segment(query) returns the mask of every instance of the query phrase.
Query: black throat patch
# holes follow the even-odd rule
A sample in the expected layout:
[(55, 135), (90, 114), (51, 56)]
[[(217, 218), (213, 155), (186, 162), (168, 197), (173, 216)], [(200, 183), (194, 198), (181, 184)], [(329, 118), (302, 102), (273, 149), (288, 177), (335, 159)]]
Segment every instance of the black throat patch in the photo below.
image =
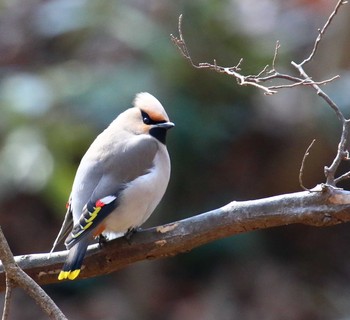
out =
[(153, 127), (155, 128), (151, 128), (149, 132), (151, 136), (152, 136), (165, 145), (166, 143), (166, 139), (167, 129), (165, 128), (157, 127)]

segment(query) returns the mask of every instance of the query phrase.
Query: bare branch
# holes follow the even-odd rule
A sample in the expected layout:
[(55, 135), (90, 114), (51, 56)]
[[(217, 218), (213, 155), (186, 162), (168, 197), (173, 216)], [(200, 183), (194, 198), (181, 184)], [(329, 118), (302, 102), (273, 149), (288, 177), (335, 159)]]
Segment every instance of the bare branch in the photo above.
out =
[(319, 29), (318, 32), (319, 33), (315, 41), (312, 51), (309, 56), (309, 57), (304, 60), (304, 61), (299, 64), (302, 65), (303, 65), (311, 61), (315, 54), (317, 50), (321, 40), (330, 24), (338, 12), (338, 11), (342, 5), (344, 5), (348, 3), (348, 1), (340, 0), (339, 0), (322, 29)]
[[(278, 40), (276, 44), (272, 61), (272, 67), (269, 71), (269, 65), (267, 65), (259, 72), (255, 75), (244, 75), (240, 73), (243, 59), (241, 58), (237, 65), (230, 67), (225, 67), (218, 65), (215, 58), (213, 64), (205, 62), (196, 64), (191, 57), (182, 32), (182, 15), (179, 16), (178, 30), (179, 36), (170, 35), (172, 41), (179, 50), (182, 56), (189, 61), (192, 67), (199, 69), (207, 69), (215, 71), (215, 72), (224, 73), (235, 78), (238, 84), (242, 86), (252, 86), (262, 90), (265, 95), (271, 95), (277, 93), (279, 89), (285, 89), (297, 86), (301, 86), (317, 84), (318, 85), (325, 84), (334, 80), (340, 76), (335, 76), (329, 79), (317, 82), (314, 81), (310, 78), (306, 79), (288, 75), (277, 72), (275, 65), (277, 58), (280, 45)], [(292, 84), (283, 84), (268, 86), (261, 84), (268, 81), (276, 80), (277, 79), (284, 79), (295, 83)]]
[[(102, 248), (97, 245), (90, 246), (81, 273), (82, 279), (110, 273), (118, 270), (138, 261), (163, 258), (192, 250), (192, 249), (215, 240), (255, 230), (290, 224), (302, 224), (321, 227), (350, 221), (350, 192), (345, 191), (325, 186), (319, 186), (311, 190), (316, 192), (301, 192), (283, 195), (257, 200), (239, 202), (234, 201), (220, 208), (179, 221), (137, 232), (133, 236), (128, 242), (123, 237), (109, 242)], [(57, 277), (61, 267), (67, 256), (67, 251), (53, 253), (49, 260), (47, 254), (36, 254), (16, 257), (17, 264), (40, 284), (45, 284), (58, 282)], [(0, 291), (5, 289), (5, 274), (0, 265)]]
[[(6, 278), (6, 283), (8, 286), (6, 295), (9, 300), (13, 284), (15, 283), (25, 290), (51, 319), (60, 320), (67, 319), (64, 315), (42, 288), (19, 267), (16, 262), (0, 227), (0, 259), (3, 265), (3, 272)], [(7, 317), (9, 310), (9, 301), (7, 300), (5, 303), (5, 308), (3, 317)]]
[[(325, 166), (324, 171), (326, 178), (326, 183), (330, 185), (335, 186), (337, 182), (343, 180), (347, 175), (345, 174), (340, 177), (340, 179), (335, 179), (336, 172), (342, 160), (346, 159), (348, 156), (348, 140), (350, 127), (349, 121), (344, 116), (340, 109), (334, 101), (321, 89), (317, 83), (310, 84), (316, 91), (317, 95), (321, 97), (334, 111), (342, 124), (342, 132), (336, 155), (332, 163), (329, 167)], [(313, 49), (309, 57), (304, 60), (298, 64), (292, 61), (291, 64), (298, 70), (300, 74), (304, 79), (309, 80), (310, 78), (303, 68), (304, 65), (311, 61), (315, 54), (321, 40), (330, 24), (337, 13), (341, 6), (347, 3), (347, 1), (339, 0), (336, 5), (325, 24), (321, 30), (319, 30), (319, 35), (315, 41)]]
[[(316, 91), (318, 96), (320, 96), (335, 112), (341, 122), (343, 122), (345, 119), (342, 113), (339, 108), (333, 100), (320, 88), (318, 83), (312, 81), (311, 79), (306, 73), (303, 68), (301, 64), (297, 64), (293, 61), (290, 63), (296, 68), (297, 68), (301, 75), (305, 81), (309, 81), (308, 85), (311, 85)], [(335, 79), (339, 78), (339, 76), (335, 76), (325, 83), (332, 81), (330, 80)]]
[(344, 180), (347, 175), (345, 174), (341, 176), (337, 179), (335, 177), (336, 172), (340, 164), (343, 160), (349, 160), (348, 144), (350, 125), (350, 119), (344, 119), (343, 121), (343, 125), (341, 137), (340, 141), (338, 145), (337, 153), (332, 163), (328, 168), (327, 165), (324, 169), (325, 175), (327, 179), (327, 184), (332, 185), (336, 185), (336, 183), (342, 180)]
[(190, 62), (193, 67), (198, 68), (193, 62), (188, 50), (187, 46), (185, 42), (184, 38), (182, 34), (182, 19), (183, 15), (181, 14), (179, 17), (178, 24), (178, 28), (179, 38), (176, 37), (171, 34), (170, 36), (172, 41), (178, 48), (181, 54)]
[(276, 70), (275, 65), (277, 59), (278, 51), (280, 47), (280, 44), (278, 40), (277, 40), (275, 48), (275, 50), (272, 62), (272, 70), (270, 71), (274, 71)]
[[(317, 83), (311, 83), (311, 85), (315, 90), (318, 96), (322, 98), (333, 110), (342, 124), (342, 132), (336, 155), (332, 163), (329, 167), (325, 165), (324, 171), (326, 178), (326, 183), (330, 185), (335, 186), (337, 182), (345, 179), (349, 175), (344, 174), (338, 179), (335, 178), (336, 172), (339, 166), (342, 161), (348, 159), (348, 150), (347, 150), (349, 142), (348, 141), (350, 126), (350, 122), (345, 117), (336, 103), (321, 89)], [(298, 64), (292, 61), (291, 64), (298, 70), (300, 74), (306, 81), (311, 79), (305, 71), (303, 67), (306, 63), (310, 62), (314, 56), (321, 40), (327, 29), (341, 6), (348, 2), (340, 0), (337, 3), (335, 7), (324, 26), (319, 32), (319, 34), (316, 40), (312, 51), (308, 58)]]
[[(299, 81), (291, 84), (288, 84), (273, 86), (268, 87), (273, 90), (275, 90), (283, 88), (291, 88), (302, 85), (308, 86), (319, 85), (323, 85), (328, 83), (340, 77), (338, 75), (333, 77), (332, 78), (317, 82), (311, 81), (308, 79), (301, 80), (301, 82), (298, 78)], [(294, 81), (291, 77), (290, 80), (290, 81)]]
[(335, 179), (335, 184), (336, 184), (342, 181), (350, 178), (350, 171), (347, 172)]
[[(336, 186), (336, 183), (350, 177), (348, 173), (344, 174), (338, 178), (334, 178), (341, 161), (348, 159), (348, 154), (350, 125), (349, 120), (346, 119), (338, 106), (319, 86), (324, 85), (340, 77), (337, 75), (332, 78), (320, 81), (315, 81), (304, 71), (304, 66), (313, 59), (318, 49), (319, 45), (331, 23), (338, 12), (341, 6), (347, 3), (347, 1), (339, 0), (322, 28), (318, 30), (318, 35), (314, 43), (312, 51), (308, 57), (298, 64), (293, 61), (290, 63), (299, 71), (300, 77), (279, 73), (276, 69), (276, 62), (278, 55), (278, 51), (280, 47), (279, 41), (276, 42), (271, 69), (266, 65), (257, 75), (244, 75), (240, 73), (241, 69), (239, 67), (241, 64), (242, 58), (237, 66), (233, 67), (223, 67), (218, 65), (214, 59), (214, 65), (209, 63), (203, 63), (195, 64), (190, 55), (182, 33), (182, 14), (179, 18), (179, 23), (178, 27), (179, 33), (179, 38), (171, 35), (172, 41), (178, 48), (183, 56), (190, 61), (191, 65), (196, 68), (205, 68), (229, 75), (234, 77), (239, 85), (246, 86), (252, 86), (262, 90), (265, 95), (275, 94), (281, 89), (287, 89), (300, 86), (310, 86), (316, 91), (317, 95), (323, 99), (334, 111), (342, 124), (342, 133), (338, 148), (337, 153), (331, 165), (324, 168), (326, 183), (331, 186)], [(292, 83), (279, 83), (268, 86), (264, 85), (265, 81), (284, 80)]]
[(306, 188), (303, 184), (303, 177), (304, 167), (306, 159), (309, 155), (309, 152), (316, 140), (317, 139), (313, 139), (313, 140), (309, 146), (308, 147), (303, 157), (299, 173), (299, 184), (301, 188), (305, 191), (310, 191), (310, 189)]
[(6, 278), (6, 290), (4, 304), (2, 319), (2, 320), (6, 320), (9, 318), (10, 306), (12, 295), (12, 291), (14, 284), (12, 280), (7, 277)]

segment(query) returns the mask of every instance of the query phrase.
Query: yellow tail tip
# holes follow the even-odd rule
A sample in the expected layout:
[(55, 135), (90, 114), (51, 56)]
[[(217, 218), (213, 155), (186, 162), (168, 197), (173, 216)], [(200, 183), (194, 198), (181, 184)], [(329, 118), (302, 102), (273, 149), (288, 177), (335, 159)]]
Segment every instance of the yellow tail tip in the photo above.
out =
[(58, 276), (58, 280), (62, 280), (66, 279), (73, 280), (77, 278), (80, 273), (80, 269), (76, 269), (78, 270), (70, 271), (64, 271), (62, 270)]

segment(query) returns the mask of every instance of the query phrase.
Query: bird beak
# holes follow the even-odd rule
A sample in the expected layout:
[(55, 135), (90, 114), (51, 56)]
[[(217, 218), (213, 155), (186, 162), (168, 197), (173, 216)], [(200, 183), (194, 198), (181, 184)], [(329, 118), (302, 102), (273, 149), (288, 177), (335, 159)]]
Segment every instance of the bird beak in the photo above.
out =
[(152, 126), (158, 128), (163, 128), (167, 130), (172, 128), (176, 125), (172, 122), (165, 122), (163, 123), (159, 123)]

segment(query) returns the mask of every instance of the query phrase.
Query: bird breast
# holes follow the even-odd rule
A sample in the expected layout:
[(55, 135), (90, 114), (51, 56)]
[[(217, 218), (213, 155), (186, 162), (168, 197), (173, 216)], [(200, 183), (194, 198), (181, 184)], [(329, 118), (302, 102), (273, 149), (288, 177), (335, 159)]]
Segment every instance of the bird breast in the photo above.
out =
[(106, 229), (106, 234), (110, 239), (110, 232), (119, 234), (124, 233), (131, 228), (136, 228), (143, 224), (150, 216), (162, 198), (164, 194), (168, 184), (170, 176), (170, 161), (166, 146), (159, 144), (159, 149), (153, 162), (153, 167), (145, 174), (128, 183), (125, 188), (120, 197), (120, 205), (108, 216), (104, 222)]

